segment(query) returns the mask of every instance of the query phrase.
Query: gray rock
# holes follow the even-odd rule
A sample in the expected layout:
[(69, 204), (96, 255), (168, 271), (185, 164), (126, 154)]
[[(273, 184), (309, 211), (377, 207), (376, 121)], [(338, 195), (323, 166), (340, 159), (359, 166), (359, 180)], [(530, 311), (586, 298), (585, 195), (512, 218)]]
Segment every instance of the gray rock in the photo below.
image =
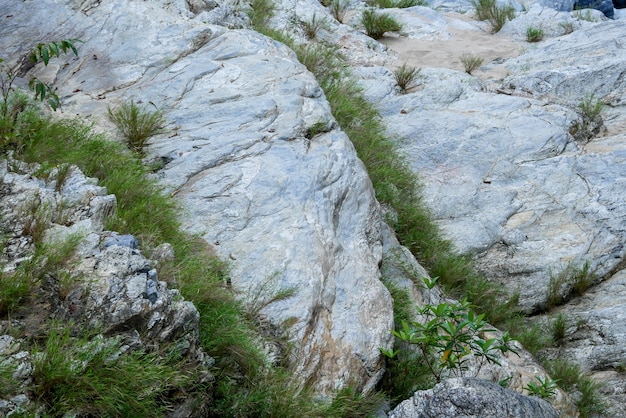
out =
[(132, 249), (138, 249), (138, 242), (136, 238), (132, 235), (127, 234), (123, 235), (120, 235), (116, 233), (112, 233), (111, 235), (105, 236), (102, 242), (102, 248), (105, 249), (111, 246), (116, 245), (126, 247)]
[[(621, 186), (623, 149), (619, 147), (621, 119), (617, 114), (611, 122), (607, 111), (607, 135), (589, 141), (573, 134), (586, 126), (578, 105), (591, 90), (618, 109), (623, 106), (626, 87), (620, 74), (626, 66), (625, 58), (618, 48), (598, 46), (610, 43), (609, 38), (626, 36), (626, 28), (615, 21), (583, 27), (570, 35), (546, 41), (506, 64), (517, 74), (505, 79), (503, 94), (496, 94), (490, 86), (474, 77), (444, 69), (422, 69), (421, 89), (402, 96), (393, 90), (394, 81), (390, 75), (375, 68), (358, 69), (370, 101), (378, 104), (390, 133), (400, 139), (399, 145), (424, 183), (424, 193), (440, 226), (461, 252), (475, 254), (479, 265), (486, 274), (508, 288), (511, 294), (520, 292), (520, 305), (528, 311), (541, 310), (545, 305), (550, 277), (570, 265), (581, 266), (586, 260), (599, 277), (607, 278), (624, 258), (624, 235)], [(527, 63), (532, 71), (522, 74), (523, 63)]]
[[(51, 0), (44, 0), (35, 4), (16, 3), (0, 31), (8, 56), (21, 56), (28, 45), (46, 38), (46, 34), (81, 38), (80, 57), (66, 60), (67, 66), (57, 65), (32, 70), (39, 76), (56, 78), (66, 111), (100, 117), (106, 113), (106, 107), (134, 98), (137, 103), (153, 103), (167, 112), (168, 132), (149, 143), (148, 155), (170, 161), (158, 175), (185, 208), (184, 224), (188, 231), (202, 235), (223, 259), (231, 260), (232, 283), (253, 310), (260, 310), (276, 326), (288, 321), (295, 325), (288, 331), (295, 345), (292, 354), (295, 375), (327, 394), (349, 383), (366, 390), (374, 386), (384, 370), (379, 348), (391, 345), (392, 300), (380, 280), (378, 265), (381, 259), (380, 213), (367, 173), (345, 134), (338, 130), (318, 82), (286, 47), (251, 31), (232, 30), (203, 23), (204, 11), (194, 18), (184, 3), (160, 1), (142, 2), (115, 1), (78, 7), (85, 13), (75, 12)], [(103, 249), (98, 268), (111, 271), (98, 298), (113, 298), (117, 293), (135, 296), (146, 289), (145, 274), (128, 275), (126, 268), (106, 260), (115, 246)], [(106, 313), (122, 324), (122, 318), (138, 318), (149, 308), (150, 300), (130, 298)], [(291, 299), (270, 303), (272, 292), (292, 288), (297, 291)], [(104, 300), (91, 301), (102, 312)], [(37, 30), (28, 27), (38, 21)]]
[(401, 403), (389, 414), (389, 418), (469, 418), (473, 417), (490, 418), (500, 418), (504, 417), (519, 418), (559, 418), (559, 413), (547, 402), (537, 398), (527, 397), (509, 389), (504, 388), (495, 383), (473, 378), (456, 378), (443, 381), (432, 389), (416, 392), (412, 398)]

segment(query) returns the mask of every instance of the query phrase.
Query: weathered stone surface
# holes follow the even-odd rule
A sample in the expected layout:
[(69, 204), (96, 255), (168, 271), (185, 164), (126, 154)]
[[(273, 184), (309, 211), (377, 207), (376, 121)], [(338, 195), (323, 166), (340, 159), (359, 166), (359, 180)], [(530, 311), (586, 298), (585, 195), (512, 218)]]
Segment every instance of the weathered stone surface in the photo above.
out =
[[(580, 266), (587, 260), (600, 277), (607, 277), (622, 261), (624, 236), (621, 184), (623, 150), (619, 147), (621, 119), (607, 120), (608, 135), (586, 144), (571, 135), (586, 123), (577, 108), (580, 101), (592, 91), (621, 108), (625, 89), (622, 73), (626, 65), (618, 47), (600, 47), (603, 39), (623, 34), (626, 29), (617, 22), (606, 22), (578, 30), (570, 35), (545, 41), (542, 46), (507, 62), (508, 67), (521, 74), (505, 79), (503, 94), (492, 92), (494, 88), (471, 76), (441, 69), (423, 69), (419, 90), (401, 96), (394, 89), (391, 74), (374, 68), (361, 69), (359, 73), (371, 101), (378, 103), (390, 133), (400, 138), (399, 143), (425, 184), (425, 194), (443, 230), (461, 251), (477, 254), (477, 260), (487, 274), (520, 295), (520, 304), (528, 311), (540, 309), (545, 302), (550, 276), (565, 268), (568, 262)], [(523, 62), (533, 70), (522, 74)]]
[[(377, 382), (384, 368), (379, 348), (391, 346), (392, 302), (379, 277), (381, 253), (379, 209), (368, 176), (346, 135), (338, 130), (318, 83), (287, 48), (251, 31), (236, 31), (203, 23), (204, 11), (195, 17), (183, 1), (69, 3), (81, 12), (73, 12), (54, 1), (31, 2), (3, 1), (3, 21), (1, 45), (11, 59), (25, 53), (29, 45), (53, 37), (81, 38), (80, 57), (33, 71), (41, 78), (57, 80), (65, 111), (103, 119), (107, 107), (134, 98), (137, 103), (152, 103), (166, 111), (168, 133), (153, 140), (147, 153), (168, 163), (158, 175), (185, 207), (184, 223), (188, 230), (202, 235), (224, 259), (231, 261), (232, 284), (249, 300), (266, 301), (276, 289), (296, 288), (292, 298), (265, 306), (261, 311), (276, 325), (288, 320), (294, 324), (289, 332), (295, 344), (292, 359), (296, 375), (327, 393), (348, 383), (367, 390)], [(11, 12), (4, 13), (10, 3)]]
[(430, 390), (416, 392), (412, 398), (401, 403), (389, 414), (389, 418), (469, 418), (473, 417), (490, 418), (500, 418), (504, 417), (519, 418), (556, 418), (561, 415), (546, 401), (536, 398), (527, 397), (509, 389), (503, 388), (497, 384), (478, 379), (468, 378), (447, 379)]
[(48, 272), (41, 280), (29, 311), (19, 311), (12, 321), (0, 321), (0, 367), (9, 369), (15, 382), (10, 393), (1, 392), (0, 415), (9, 416), (23, 412), (33, 401), (25, 393), (33, 377), (33, 354), (27, 350), (30, 345), (7, 334), (16, 330), (31, 336), (41, 336), (42, 329), (49, 331), (51, 319), (67, 325), (69, 320), (75, 325), (89, 327), (102, 331), (90, 344), (118, 344), (123, 341), (126, 349), (152, 351), (168, 343), (200, 371), (201, 380), (209, 380), (213, 360), (202, 351), (198, 341), (199, 313), (192, 303), (184, 300), (179, 292), (158, 279), (157, 271), (152, 268), (153, 263), (140, 253), (137, 241), (133, 236), (101, 231), (105, 218), (115, 211), (115, 196), (106, 194), (106, 189), (97, 185), (95, 179), (85, 177), (76, 167), (70, 167), (66, 180), (61, 186), (55, 179), (55, 171), (42, 178), (34, 175), (42, 172), (38, 164), (25, 164), (9, 158), (0, 161), (0, 229), (5, 247), (0, 256), (3, 280), (12, 278), (4, 274), (12, 272), (23, 262), (33, 257), (35, 246), (40, 240), (53, 247), (75, 233), (82, 238), (65, 271), (68, 283), (62, 285), (60, 272)]
[(559, 349), (548, 350), (543, 354), (549, 357), (558, 355), (570, 362), (579, 365), (582, 370), (589, 373), (600, 385), (601, 392), (605, 394), (609, 401), (607, 416), (626, 416), (626, 380), (624, 373), (626, 354), (626, 270), (622, 270), (584, 295), (569, 302), (552, 313), (552, 317), (561, 314), (566, 321), (565, 337), (561, 340)]

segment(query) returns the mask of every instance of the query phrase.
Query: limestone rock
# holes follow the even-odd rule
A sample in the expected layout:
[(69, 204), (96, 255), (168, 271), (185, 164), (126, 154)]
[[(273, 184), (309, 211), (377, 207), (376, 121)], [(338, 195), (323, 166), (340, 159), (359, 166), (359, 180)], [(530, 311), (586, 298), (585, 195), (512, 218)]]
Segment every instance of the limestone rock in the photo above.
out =
[[(30, 3), (3, 0), (0, 9), (7, 16), (0, 30), (2, 50), (10, 57), (20, 57), (30, 46), (50, 37), (80, 38), (79, 58), (68, 57), (65, 63), (31, 70), (44, 80), (56, 80), (66, 111), (105, 120), (106, 108), (134, 98), (138, 104), (152, 103), (166, 112), (168, 133), (154, 139), (146, 149), (149, 156), (167, 163), (158, 176), (184, 207), (183, 221), (188, 231), (202, 235), (223, 259), (231, 261), (232, 284), (242, 296), (274, 324), (294, 323), (288, 332), (295, 344), (292, 356), (295, 375), (326, 393), (349, 384), (366, 391), (375, 385), (383, 371), (383, 360), (378, 348), (391, 345), (392, 300), (380, 280), (381, 241), (380, 234), (381, 217), (367, 173), (345, 134), (338, 130), (318, 82), (286, 47), (254, 32), (205, 24), (206, 10), (194, 17), (185, 0), (139, 2), (117, 1), (83, 4), (68, 2), (80, 12), (63, 6), (64, 2), (46, 0)], [(273, 292), (295, 288), (295, 295), (289, 299), (269, 304)], [(128, 306), (129, 315), (141, 311), (148, 300), (141, 300), (140, 306)], [(135, 276), (127, 285), (134, 288), (135, 281), (145, 282)]]
[[(550, 278), (571, 265), (579, 267), (588, 262), (600, 278), (607, 278), (624, 259), (624, 235), (621, 184), (621, 132), (625, 84), (621, 74), (626, 64), (619, 48), (599, 46), (614, 36), (624, 37), (626, 29), (617, 22), (605, 22), (577, 30), (572, 34), (543, 42), (541, 48), (533, 49), (506, 64), (518, 74), (506, 79), (503, 90), (498, 90), (474, 77), (445, 69), (423, 69), (419, 89), (404, 95), (394, 92), (392, 76), (374, 67), (359, 69), (358, 73), (371, 101), (378, 104), (390, 134), (399, 138), (398, 143), (425, 184), (424, 193), (440, 226), (461, 252), (475, 254), (479, 265), (486, 274), (508, 288), (511, 294), (519, 292), (521, 306), (528, 311), (540, 310), (545, 306)], [(605, 112), (606, 134), (589, 140), (573, 134), (588, 126), (578, 107), (582, 99), (592, 91), (614, 107)], [(520, 63), (529, 63), (533, 71), (523, 74)]]
[(389, 414), (389, 418), (468, 418), (472, 417), (491, 418), (509, 417), (514, 418), (556, 418), (561, 415), (547, 402), (543, 400), (522, 395), (493, 383), (478, 379), (468, 378), (456, 378), (443, 381), (432, 389), (416, 392), (412, 398), (401, 403)]

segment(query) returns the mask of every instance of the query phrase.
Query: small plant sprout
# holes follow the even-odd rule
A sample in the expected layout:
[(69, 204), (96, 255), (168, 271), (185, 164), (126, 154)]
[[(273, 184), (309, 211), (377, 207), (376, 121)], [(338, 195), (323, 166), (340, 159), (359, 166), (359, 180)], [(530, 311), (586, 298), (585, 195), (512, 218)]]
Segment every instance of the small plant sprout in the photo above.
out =
[(374, 39), (379, 39), (383, 37), (386, 32), (396, 32), (402, 30), (402, 25), (395, 20), (389, 13), (377, 13), (373, 8), (368, 8), (363, 12), (362, 19), (362, 23), (365, 29), (367, 35)]
[(460, 60), (464, 67), (465, 72), (470, 75), (483, 64), (484, 60), (480, 57), (472, 54), (467, 53), (460, 56)]
[(579, 106), (584, 117), (588, 118), (590, 122), (591, 121), (595, 121), (596, 119), (601, 113), (603, 109), (604, 105), (602, 101), (598, 99), (597, 100), (593, 94), (587, 96), (583, 98)]
[(123, 136), (128, 147), (140, 155), (144, 154), (144, 147), (147, 139), (157, 134), (162, 132), (165, 121), (163, 113), (158, 110), (152, 111), (148, 109), (139, 107), (131, 98), (130, 103), (126, 103), (121, 105), (115, 109), (108, 108), (108, 114), (110, 119), (117, 127)]
[(404, 93), (408, 90), (418, 77), (421, 70), (417, 68), (409, 66), (405, 63), (394, 71), (394, 77), (399, 88), (402, 93)]
[(526, 38), (527, 42), (532, 42), (530, 43), (538, 42), (542, 40), (545, 34), (543, 29), (532, 26), (529, 26), (526, 31)]
[(543, 399), (549, 399), (553, 397), (556, 393), (558, 387), (557, 385), (557, 381), (550, 379), (547, 375), (543, 378), (536, 376), (535, 378), (535, 382), (532, 381), (528, 383), (524, 389), (528, 392), (530, 396), (534, 396)]

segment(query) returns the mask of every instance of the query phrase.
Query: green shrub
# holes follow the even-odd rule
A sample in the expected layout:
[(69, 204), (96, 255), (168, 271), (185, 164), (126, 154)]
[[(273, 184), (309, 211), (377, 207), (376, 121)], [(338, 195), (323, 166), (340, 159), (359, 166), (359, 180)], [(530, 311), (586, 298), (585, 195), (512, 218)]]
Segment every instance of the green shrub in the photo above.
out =
[[(484, 319), (484, 314), (475, 314), (470, 308), (470, 303), (464, 300), (460, 302), (443, 302), (437, 305), (426, 304), (423, 308), (416, 309), (425, 322), (403, 320), (400, 328), (392, 332), (398, 340), (415, 348), (420, 352), (425, 363), (437, 382), (440, 382), (444, 371), (459, 371), (464, 369), (468, 356), (477, 357), (483, 362), (499, 364), (497, 358), (497, 353), (503, 354), (509, 351), (517, 353), (509, 344), (510, 338), (506, 333), (500, 338), (485, 338), (485, 334), (493, 331)], [(380, 349), (383, 354), (391, 359), (398, 357), (399, 351), (394, 349), (390, 350)], [(428, 289), (432, 289), (436, 283), (436, 279), (430, 280), (424, 279)]]
[(131, 150), (143, 155), (146, 141), (151, 137), (162, 132), (165, 121), (163, 113), (157, 110), (153, 111), (146, 108), (142, 108), (136, 105), (133, 99), (128, 103), (124, 103), (114, 110), (108, 107), (108, 114), (110, 119), (116, 126), (124, 138), (127, 145)]
[(533, 26), (529, 26), (526, 31), (526, 38), (527, 42), (531, 42), (532, 43), (541, 41), (544, 37), (544, 30), (541, 28), (537, 28)]
[(383, 37), (386, 32), (400, 31), (402, 28), (401, 24), (396, 21), (392, 16), (386, 13), (380, 13), (369, 7), (368, 9), (364, 10), (361, 21), (364, 27), (367, 35), (374, 39), (379, 39)]
[(408, 66), (405, 62), (403, 65), (394, 70), (394, 77), (398, 86), (403, 93), (407, 91), (418, 77), (421, 70), (417, 68)]
[(465, 72), (471, 75), (473, 71), (479, 68), (483, 63), (484, 59), (478, 56), (469, 53), (465, 53), (460, 56), (460, 60), (464, 67)]

